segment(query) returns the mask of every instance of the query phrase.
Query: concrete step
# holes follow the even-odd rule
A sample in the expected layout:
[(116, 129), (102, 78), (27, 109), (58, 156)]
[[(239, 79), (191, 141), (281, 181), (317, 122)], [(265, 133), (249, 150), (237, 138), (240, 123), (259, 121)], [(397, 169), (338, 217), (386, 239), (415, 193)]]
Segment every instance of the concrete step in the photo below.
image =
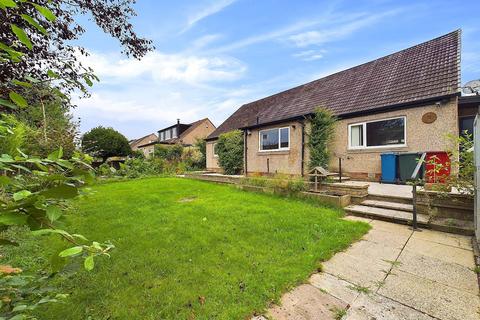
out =
[[(335, 182), (339, 182), (339, 176), (332, 176), (330, 177), (328, 178), (332, 180)], [(351, 178), (347, 176), (342, 176), (342, 182), (347, 181), (349, 181)]]
[[(374, 219), (406, 224), (411, 224), (412, 222), (413, 216), (411, 212), (375, 207), (368, 206), (362, 205), (352, 205), (345, 207), (345, 211), (353, 215), (367, 217)], [(429, 220), (429, 216), (421, 214), (418, 214), (417, 217), (418, 224), (421, 226), (427, 226)]]
[(400, 211), (413, 212), (413, 206), (412, 204), (408, 204), (395, 202), (386, 201), (372, 200), (366, 200), (361, 203), (361, 205), (380, 208), (391, 209)]
[(406, 197), (389, 195), (385, 195), (375, 194), (369, 193), (367, 199), (367, 200), (371, 200), (389, 202), (405, 204), (410, 204), (410, 206), (413, 202), (413, 201), (412, 197)]
[(439, 231), (452, 233), (465, 235), (469, 236), (473, 236), (475, 233), (474, 221), (472, 220), (468, 221), (464, 220), (449, 218), (433, 217), (429, 224), (432, 229)]

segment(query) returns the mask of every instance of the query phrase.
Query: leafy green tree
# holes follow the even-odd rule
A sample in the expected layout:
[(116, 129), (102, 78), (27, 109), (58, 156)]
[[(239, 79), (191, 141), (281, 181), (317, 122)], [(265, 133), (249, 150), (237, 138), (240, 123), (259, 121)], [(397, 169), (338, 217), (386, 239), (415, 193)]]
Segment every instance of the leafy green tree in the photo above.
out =
[(196, 141), (194, 145), (199, 151), (201, 154), (201, 158), (198, 163), (199, 167), (202, 169), (206, 168), (206, 140), (204, 139), (196, 139)]
[(308, 135), (308, 145), (310, 152), (310, 169), (319, 166), (327, 168), (330, 160), (330, 156), (329, 145), (333, 137), (335, 127), (336, 119), (330, 111), (319, 107), (311, 119), (311, 129)]
[(78, 22), (81, 15), (92, 17), (92, 21), (106, 33), (117, 39), (123, 47), (125, 54), (138, 59), (142, 57), (153, 48), (151, 41), (137, 36), (130, 21), (136, 14), (132, 7), (136, 0), (58, 0), (54, 1), (46, 0), (25, 1), (21, 0), (0, 0), (0, 32), (2, 36), (0, 48), (0, 105), (13, 108), (26, 106), (26, 102), (21, 94), (32, 85), (46, 82), (68, 94), (78, 89), (87, 94), (87, 89), (97, 79), (90, 68), (80, 62), (82, 56), (88, 56), (87, 50), (74, 44), (85, 31), (84, 27)]
[(28, 143), (21, 149), (28, 154), (34, 154), (41, 157), (45, 157), (59, 148), (63, 148), (65, 157), (69, 158), (74, 154), (76, 147), (75, 141), (78, 135), (78, 122), (74, 120), (70, 111), (71, 109), (70, 99), (65, 96), (61, 96), (52, 91), (48, 86), (43, 86), (30, 89), (26, 95), (32, 103), (21, 109), (16, 112), (16, 117), (27, 125), (26, 136)]
[(105, 162), (108, 157), (117, 156), (126, 156), (130, 155), (132, 151), (127, 138), (117, 131), (112, 128), (107, 128), (99, 126), (84, 134), (82, 138), (82, 147), (83, 151), (95, 157), (100, 157)]
[(244, 145), (243, 134), (241, 130), (235, 130), (230, 132), (220, 135), (217, 143), (217, 151), (219, 159), (219, 165), (223, 170), (225, 174), (239, 174), (243, 169), (243, 161)]

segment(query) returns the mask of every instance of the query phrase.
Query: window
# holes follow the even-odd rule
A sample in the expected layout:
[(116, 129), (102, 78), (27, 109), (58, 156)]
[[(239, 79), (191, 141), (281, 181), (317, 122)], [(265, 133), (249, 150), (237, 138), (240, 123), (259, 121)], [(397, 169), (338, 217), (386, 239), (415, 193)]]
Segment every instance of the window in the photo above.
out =
[(171, 130), (169, 129), (165, 131), (165, 140), (167, 140), (171, 139)]
[(353, 124), (348, 126), (349, 136), (349, 149), (356, 149), (371, 148), (382, 147), (397, 147), (406, 146), (406, 135), (405, 126), (406, 118), (404, 117), (395, 118), (375, 121)]
[(164, 141), (165, 139), (165, 131), (161, 131), (163, 132), (160, 132), (160, 141)]
[(173, 127), (175, 128), (172, 128), (172, 138), (176, 138), (177, 136), (177, 127)]
[(218, 157), (218, 154), (217, 143), (214, 143), (213, 146), (213, 155), (216, 157)]
[(460, 134), (465, 136), (465, 134), (473, 136), (473, 129), (475, 116), (470, 116), (468, 117), (461, 117), (459, 120)]
[(259, 136), (259, 146), (260, 151), (268, 151), (289, 150), (289, 132), (290, 130), (288, 126), (284, 128), (277, 128), (265, 130), (260, 131)]

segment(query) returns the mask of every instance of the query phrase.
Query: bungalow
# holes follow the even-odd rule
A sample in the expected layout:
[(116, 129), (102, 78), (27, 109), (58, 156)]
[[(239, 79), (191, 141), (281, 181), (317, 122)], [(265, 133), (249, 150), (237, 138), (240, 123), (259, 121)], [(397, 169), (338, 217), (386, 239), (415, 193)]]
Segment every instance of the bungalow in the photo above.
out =
[(178, 119), (176, 124), (162, 129), (158, 131), (158, 138), (153, 141), (148, 142), (138, 146), (144, 153), (146, 157), (153, 155), (155, 145), (159, 144), (168, 145), (181, 144), (184, 146), (191, 146), (195, 143), (197, 139), (204, 139), (216, 129), (215, 125), (207, 118), (205, 118), (189, 124), (184, 124), (180, 123), (180, 119)]
[(367, 180), (380, 180), (381, 166), (380, 154), (386, 152), (440, 151), (449, 149), (445, 137), (448, 133), (456, 135), (465, 129), (470, 130), (478, 104), (472, 104), (470, 100), (460, 96), (460, 49), (461, 31), (457, 30), (437, 38), (375, 60), (253, 102), (243, 105), (207, 137), (207, 170), (220, 171), (215, 152), (215, 143), (220, 135), (238, 128), (244, 132), (244, 171), (247, 175), (281, 173), (295, 175), (306, 175), (309, 164), (309, 151), (307, 146), (309, 118), (318, 107), (325, 107), (338, 117), (333, 140), (330, 147), (332, 157), (329, 170), (338, 171), (338, 157), (342, 157), (342, 171), (353, 178)]
[(147, 155), (148, 157), (148, 151), (141, 147), (141, 146), (154, 142), (158, 140), (158, 137), (153, 133), (150, 134), (145, 136), (138, 139), (130, 140), (129, 143), (132, 150), (133, 151), (142, 151), (146, 157)]

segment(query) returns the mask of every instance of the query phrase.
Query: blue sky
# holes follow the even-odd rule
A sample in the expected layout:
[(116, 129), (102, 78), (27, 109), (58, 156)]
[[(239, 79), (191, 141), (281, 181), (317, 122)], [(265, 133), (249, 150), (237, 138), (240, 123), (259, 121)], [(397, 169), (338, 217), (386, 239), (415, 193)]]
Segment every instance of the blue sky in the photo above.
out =
[(358, 1), (219, 0), (172, 1), (140, 0), (135, 6), (138, 16), (132, 21), (138, 33), (153, 40), (156, 50), (140, 61), (129, 59), (121, 55), (118, 42), (110, 38), (92, 24), (87, 22), (87, 32), (78, 43), (87, 48), (91, 55), (85, 62), (93, 67), (101, 82), (94, 85), (91, 98), (73, 100), (78, 106), (74, 114), (81, 118), (82, 133), (98, 125), (114, 127), (129, 138), (140, 137), (172, 124), (179, 118), (184, 124), (208, 116), (217, 126), (243, 104), (350, 67), (369, 61), (441, 35), (459, 28), (463, 29), (462, 46), (462, 82), (480, 78), (480, 24), (478, 16), (480, 1), (427, 0), (423, 1), (392, 1), (382, 0)]

